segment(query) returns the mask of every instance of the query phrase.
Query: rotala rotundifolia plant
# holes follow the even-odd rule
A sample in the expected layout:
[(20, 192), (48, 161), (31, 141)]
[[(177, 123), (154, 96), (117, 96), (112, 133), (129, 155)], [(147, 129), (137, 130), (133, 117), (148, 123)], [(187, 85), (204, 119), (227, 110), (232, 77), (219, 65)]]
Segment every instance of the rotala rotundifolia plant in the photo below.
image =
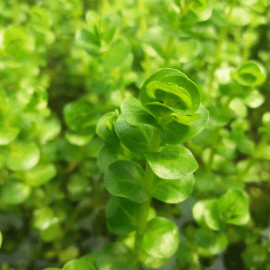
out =
[[(123, 257), (129, 269), (140, 269), (141, 262), (149, 268), (159, 268), (170, 258), (174, 255), (177, 250), (179, 241), (179, 229), (170, 219), (156, 216), (155, 210), (151, 206), (152, 198), (168, 203), (179, 203), (188, 198), (192, 191), (195, 180), (193, 174), (198, 168), (198, 164), (190, 151), (183, 144), (203, 131), (208, 121), (208, 112), (200, 102), (200, 94), (196, 85), (184, 74), (178, 70), (166, 68), (158, 70), (145, 81), (141, 89), (139, 100), (130, 96), (123, 100), (119, 111), (107, 113), (99, 120), (96, 130), (97, 134), (107, 142), (106, 146), (100, 151), (97, 162), (100, 169), (104, 174), (104, 184), (107, 190), (113, 195), (107, 203), (106, 212), (108, 227), (110, 231), (123, 237), (128, 235), (126, 242), (130, 248), (129, 250), (123, 249)], [(123, 259), (120, 264), (123, 268)]]

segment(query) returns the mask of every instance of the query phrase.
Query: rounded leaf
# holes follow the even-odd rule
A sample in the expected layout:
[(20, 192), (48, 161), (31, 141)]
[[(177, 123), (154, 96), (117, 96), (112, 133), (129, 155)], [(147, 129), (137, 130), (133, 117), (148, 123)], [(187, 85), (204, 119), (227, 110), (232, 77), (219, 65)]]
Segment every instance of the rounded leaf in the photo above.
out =
[(63, 270), (96, 270), (94, 266), (91, 263), (84, 259), (75, 259), (70, 261), (64, 265)]
[(102, 139), (110, 144), (114, 145), (119, 143), (119, 140), (115, 132), (114, 127), (116, 120), (118, 116), (116, 113), (117, 112), (109, 112), (102, 116), (98, 122), (96, 127), (96, 131), (97, 135), (101, 137)]
[(137, 222), (140, 209), (140, 204), (136, 203), (124, 198), (118, 197), (113, 197), (115, 196), (111, 197), (106, 206), (106, 214), (108, 227), (111, 232), (117, 234), (127, 234), (131, 232), (136, 230)]
[(149, 125), (130, 125), (125, 119), (122, 115), (120, 115), (117, 120), (115, 126), (115, 130), (117, 135), (122, 143), (130, 150), (135, 153), (142, 154), (148, 151), (148, 149), (150, 145), (150, 141), (153, 135), (154, 129), (154, 127)]
[(65, 120), (69, 128), (73, 130), (74, 131), (80, 131), (80, 128), (81, 129), (95, 125), (99, 116), (96, 110), (94, 105), (87, 101), (83, 100), (78, 100), (80, 101), (73, 102), (66, 105), (64, 109), (64, 114)]
[(20, 129), (16, 127), (12, 128), (5, 128), (1, 127), (0, 130), (0, 145), (6, 145), (13, 141), (17, 137), (20, 132)]
[(164, 128), (165, 138), (166, 138), (166, 142), (170, 144), (181, 144), (195, 137), (201, 133), (207, 125), (209, 116), (208, 110), (201, 104), (199, 108), (195, 113), (201, 116), (198, 120), (193, 121), (189, 123), (181, 123), (176, 119), (172, 117), (171, 118), (166, 124)]
[(228, 189), (227, 192), (218, 199), (218, 203), (219, 215), (221, 219), (228, 223), (236, 225), (243, 225), (247, 223), (249, 221), (250, 217), (249, 212), (249, 208), (248, 210), (249, 204), (248, 195), (241, 190), (239, 189)]
[(228, 243), (226, 236), (222, 233), (216, 233), (212, 231), (209, 229), (203, 229), (201, 228), (196, 231), (195, 236), (195, 241), (197, 245), (199, 248), (199, 253), (203, 256), (211, 256), (216, 255), (222, 252), (226, 247)]
[(58, 218), (56, 217), (54, 212), (51, 208), (47, 207), (43, 207), (45, 208), (36, 209), (33, 214), (33, 226), (38, 229), (42, 231), (44, 231), (50, 227), (52, 225), (58, 222)]
[(195, 181), (193, 174), (190, 175), (184, 178), (172, 180), (164, 179), (162, 179), (156, 176), (154, 179), (151, 194), (154, 198), (167, 203), (179, 203), (185, 200), (191, 195)]
[(159, 152), (153, 152), (145, 154), (145, 156), (151, 168), (156, 175), (161, 178), (166, 179), (174, 179), (185, 178), (198, 169), (198, 165), (197, 162), (190, 151), (182, 145), (166, 145), (159, 148)]
[(251, 60), (243, 64), (234, 72), (232, 74), (233, 79), (235, 80), (239, 83), (245, 86), (250, 86), (254, 87), (259, 85), (263, 83), (266, 79), (266, 72), (264, 68), (259, 62)]
[(104, 176), (104, 184), (107, 190), (113, 195), (127, 198), (137, 203), (141, 203), (150, 199), (149, 195), (147, 193), (144, 188), (144, 172), (141, 166), (136, 163), (132, 161), (126, 160), (118, 160), (110, 165)]
[(31, 188), (20, 180), (11, 178), (12, 179), (6, 179), (5, 181), (0, 188), (0, 196), (2, 201), (7, 204), (14, 205), (19, 204), (27, 200), (30, 195), (31, 191)]
[(161, 217), (157, 217), (150, 220), (147, 224), (147, 226), (140, 245), (141, 250), (149, 254), (149, 255), (158, 259), (168, 259), (173, 256), (176, 252), (179, 244), (179, 231), (176, 225), (172, 221)]
[(9, 169), (13, 171), (23, 171), (28, 170), (34, 167), (38, 163), (40, 156), (40, 152), (38, 147), (33, 143), (29, 143), (17, 142), (12, 145), (12, 147), (7, 158), (6, 164)]
[(123, 100), (121, 104), (121, 112), (126, 121), (131, 125), (138, 125), (145, 124), (152, 125), (156, 127), (160, 127), (154, 116), (144, 109), (144, 108), (139, 100), (131, 96)]
[(143, 106), (152, 113), (157, 116), (162, 117), (166, 117), (173, 112), (180, 113), (192, 113), (196, 112), (199, 107), (200, 103), (200, 95), (196, 85), (190, 80), (189, 80), (185, 74), (175, 69), (165, 68), (167, 69), (161, 69), (155, 73), (150, 76), (144, 83), (141, 90), (140, 95), (140, 99)]
[(54, 177), (56, 176), (57, 171), (55, 165), (51, 163), (47, 164), (39, 164), (33, 168), (29, 170), (24, 173), (24, 180), (28, 185), (36, 187), (39, 186), (43, 185), (49, 181)]

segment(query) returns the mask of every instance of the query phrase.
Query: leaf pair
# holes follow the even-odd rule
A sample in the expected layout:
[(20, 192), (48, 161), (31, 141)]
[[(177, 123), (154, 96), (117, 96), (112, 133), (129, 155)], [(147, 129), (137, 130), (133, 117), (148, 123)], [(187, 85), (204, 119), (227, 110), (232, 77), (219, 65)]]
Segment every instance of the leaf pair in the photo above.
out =
[(238, 189), (230, 189), (218, 199), (209, 200), (201, 201), (195, 204), (193, 208), (193, 215), (196, 221), (200, 226), (204, 227), (208, 227), (214, 230), (223, 230), (227, 224), (242, 225), (246, 224), (250, 218), (248, 206), (249, 205), (248, 196), (242, 190)]
[(159, 149), (159, 152), (148, 153), (145, 156), (151, 168), (156, 175), (154, 179), (153, 188), (150, 193), (145, 189), (144, 176), (144, 172), (141, 166), (132, 161), (126, 160), (119, 160), (112, 163), (105, 172), (104, 181), (105, 186), (109, 192), (116, 196), (119, 196), (127, 198), (135, 202), (140, 203), (149, 200), (152, 196), (163, 201), (175, 203), (186, 199), (191, 193), (194, 183), (194, 178), (192, 174), (199, 166), (189, 150), (180, 145), (165, 145)]

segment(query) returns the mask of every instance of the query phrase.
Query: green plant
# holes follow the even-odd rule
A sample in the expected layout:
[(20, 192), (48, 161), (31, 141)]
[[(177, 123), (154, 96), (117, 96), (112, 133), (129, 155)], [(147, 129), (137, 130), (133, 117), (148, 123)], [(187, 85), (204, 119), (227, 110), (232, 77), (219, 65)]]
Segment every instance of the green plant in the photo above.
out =
[[(206, 0), (46, 0), (0, 0), (0, 268), (4, 270), (12, 269), (25, 270), (80, 268), (103, 270), (140, 268), (144, 270), (155, 267), (161, 270), (196, 270), (221, 268), (221, 262), (226, 270), (269, 269), (270, 166), (269, 147), (269, 80), (270, 62), (269, 51), (270, 37), (269, 22), (270, 6), (268, 0), (232, 0), (228, 1)], [(163, 237), (166, 232), (172, 236), (170, 249), (160, 251), (167, 244)]]
[[(151, 207), (151, 197), (167, 203), (178, 203), (184, 200), (191, 194), (194, 183), (193, 173), (199, 166), (190, 151), (180, 144), (194, 137), (202, 131), (208, 122), (208, 112), (200, 103), (200, 94), (195, 84), (182, 73), (173, 69), (161, 69), (149, 77), (143, 84), (140, 95), (140, 101), (132, 97), (124, 99), (121, 105), (121, 112), (108, 113), (101, 118), (97, 125), (96, 133), (108, 143), (101, 151), (98, 158), (98, 164), (104, 175), (104, 184), (106, 188), (113, 196), (109, 201), (106, 207), (106, 214), (110, 231), (117, 234), (133, 233), (133, 256), (128, 263), (127, 256), (125, 259), (129, 265), (134, 265), (134, 269), (139, 269), (134, 261), (140, 261), (151, 268), (158, 268), (174, 254), (178, 248), (179, 234), (177, 227), (170, 220), (160, 217), (155, 217), (154, 210), (150, 211)], [(119, 261), (111, 267), (119, 268)]]

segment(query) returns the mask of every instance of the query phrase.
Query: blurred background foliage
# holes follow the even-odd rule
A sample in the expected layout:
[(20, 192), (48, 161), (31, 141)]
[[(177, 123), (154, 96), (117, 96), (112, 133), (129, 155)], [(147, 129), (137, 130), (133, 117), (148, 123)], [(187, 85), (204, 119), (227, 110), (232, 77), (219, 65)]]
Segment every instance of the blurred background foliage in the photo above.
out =
[[(270, 269), (269, 251), (270, 213), (270, 84), (269, 80), (270, 62), (269, 46), (270, 42), (270, 0), (136, 0), (2, 0), (0, 4), (0, 229), (0, 265), (3, 269), (43, 269), (49, 267), (61, 267), (70, 260), (84, 256), (99, 269), (113, 269), (113, 253), (107, 245), (117, 240), (128, 243), (128, 238), (117, 237), (108, 230), (105, 215), (105, 206), (110, 196), (103, 186), (102, 168), (97, 166), (98, 153), (105, 143), (94, 133), (97, 121), (106, 112), (118, 109), (123, 99), (129, 96), (138, 97), (140, 87), (147, 77), (161, 68), (168, 67), (180, 70), (198, 85), (202, 96), (202, 103), (209, 109), (210, 117), (207, 129), (194, 139), (185, 144), (194, 154), (201, 167), (195, 174), (196, 182), (191, 198), (180, 204), (165, 204), (155, 199), (153, 204), (158, 215), (169, 217), (178, 224), (181, 232), (181, 241), (177, 255), (160, 269), (214, 269), (261, 270)], [(246, 225), (228, 224), (219, 234), (206, 227), (196, 213), (202, 213), (205, 200), (214, 199), (220, 201), (225, 192), (232, 188), (244, 190), (249, 199), (250, 220)]]

